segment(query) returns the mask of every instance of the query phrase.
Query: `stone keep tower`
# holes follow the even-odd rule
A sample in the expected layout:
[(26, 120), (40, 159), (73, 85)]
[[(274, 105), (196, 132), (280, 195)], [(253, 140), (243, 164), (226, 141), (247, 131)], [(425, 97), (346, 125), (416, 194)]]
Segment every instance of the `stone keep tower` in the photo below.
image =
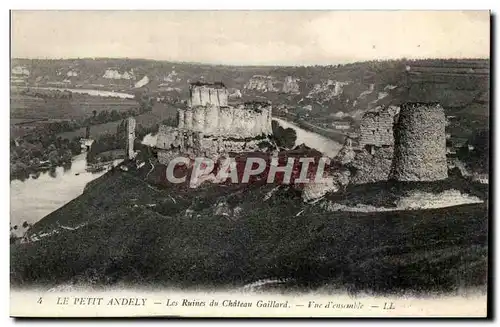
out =
[(228, 105), (228, 99), (229, 93), (227, 89), (223, 83), (204, 83), (199, 82), (195, 83), (191, 83), (189, 87), (189, 98), (188, 102), (190, 107), (202, 106), (213, 105), (217, 107), (224, 107)]
[(398, 122), (395, 124), (394, 135), (395, 147), (390, 179), (401, 181), (433, 181), (447, 179), (448, 173), (446, 154), (446, 137), (445, 130), (446, 120), (444, 110), (439, 104), (411, 103), (407, 103), (401, 106)]

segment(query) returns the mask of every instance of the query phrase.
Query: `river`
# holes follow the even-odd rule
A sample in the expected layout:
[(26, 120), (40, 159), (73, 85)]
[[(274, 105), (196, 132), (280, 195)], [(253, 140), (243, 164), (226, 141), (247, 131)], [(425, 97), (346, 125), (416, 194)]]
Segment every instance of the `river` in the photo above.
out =
[(281, 127), (286, 128), (291, 128), (295, 130), (297, 138), (296, 139), (295, 145), (305, 144), (307, 146), (315, 149), (321, 152), (325, 155), (330, 157), (334, 157), (339, 151), (342, 147), (342, 144), (323, 136), (316, 133), (305, 130), (292, 123), (279, 118), (274, 117), (273, 120), (279, 123)]
[(74, 93), (81, 94), (85, 94), (93, 96), (110, 97), (116, 97), (124, 99), (134, 99), (134, 95), (126, 93), (111, 91), (100, 90), (90, 89), (76, 89), (72, 88), (52, 87), (30, 87), (30, 89), (50, 90), (55, 91), (68, 91)]
[[(87, 165), (86, 161), (85, 154), (80, 154), (73, 158), (71, 169), (65, 171), (63, 167), (58, 167), (54, 173), (47, 172), (41, 173), (39, 177), (35, 179), (32, 177), (24, 181), (14, 180), (10, 182), (10, 221), (12, 226), (17, 225), (18, 229), (14, 232), (18, 235), (22, 234), (25, 230), (22, 226), (23, 222), (34, 223), (72, 200), (82, 194), (86, 184), (94, 179), (103, 175), (106, 171), (95, 173), (90, 173), (85, 170)], [(118, 164), (120, 160), (116, 160), (113, 164)]]

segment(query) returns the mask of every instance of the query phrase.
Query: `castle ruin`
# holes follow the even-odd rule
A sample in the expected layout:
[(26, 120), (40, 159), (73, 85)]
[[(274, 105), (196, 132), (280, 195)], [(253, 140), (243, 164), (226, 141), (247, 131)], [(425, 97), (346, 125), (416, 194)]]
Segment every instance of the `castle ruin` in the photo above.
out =
[(219, 82), (210, 84), (198, 82), (190, 84), (189, 93), (188, 105), (191, 107), (214, 105), (220, 107), (225, 107), (228, 105), (228, 101), (229, 93), (227, 89), (224, 84)]
[(128, 117), (127, 122), (127, 146), (126, 148), (128, 159), (131, 160), (135, 157), (134, 144), (135, 139), (135, 135), (136, 121), (134, 117)]
[(255, 102), (240, 104), (236, 106), (228, 106), (229, 92), (223, 83), (190, 83), (188, 104), (187, 108), (178, 109), (177, 114), (178, 127), (160, 126), (157, 140), (158, 158), (161, 163), (166, 164), (176, 154), (183, 153), (214, 158), (226, 153), (235, 152), (255, 151), (259, 150), (258, 144), (269, 135), (272, 134), (272, 106), (266, 102)]
[(380, 110), (367, 112), (363, 117), (361, 123), (361, 133), (359, 141), (360, 150), (356, 154), (354, 159), (348, 163), (357, 170), (350, 182), (356, 184), (361, 184), (390, 179), (400, 181), (432, 181), (445, 179), (449, 176), (446, 155), (446, 135), (445, 131), (446, 121), (444, 110), (439, 104), (429, 104), (416, 102), (404, 104), (400, 107), (389, 106)]
[(399, 118), (395, 125), (394, 136), (395, 142), (394, 153), (390, 177), (391, 179), (399, 181), (433, 181), (446, 179), (448, 176), (448, 171), (446, 153), (446, 135), (445, 131), (446, 119), (443, 107), (438, 104), (414, 103), (407, 103), (401, 106)]
[(360, 126), (360, 135), (359, 144), (360, 148), (364, 148), (371, 154), (373, 154), (377, 148), (389, 146), (394, 146), (394, 138), (393, 134), (394, 122), (399, 111), (398, 107), (391, 106), (375, 111), (370, 111), (364, 114)]

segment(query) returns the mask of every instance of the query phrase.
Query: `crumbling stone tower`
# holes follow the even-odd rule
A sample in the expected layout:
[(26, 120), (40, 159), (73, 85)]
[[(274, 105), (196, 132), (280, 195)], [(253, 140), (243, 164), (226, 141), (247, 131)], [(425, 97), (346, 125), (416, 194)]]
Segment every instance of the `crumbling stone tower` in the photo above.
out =
[(224, 84), (220, 82), (216, 83), (204, 83), (199, 82), (195, 83), (191, 83), (189, 87), (189, 98), (188, 102), (190, 107), (202, 106), (213, 105), (219, 107), (223, 107), (228, 105), (228, 99), (229, 93), (227, 89)]
[(128, 158), (131, 160), (135, 157), (134, 144), (135, 139), (135, 135), (136, 121), (134, 117), (129, 117), (127, 120), (127, 144), (126, 149)]
[(177, 128), (161, 125), (158, 133), (156, 146), (160, 163), (167, 164), (172, 157), (180, 153), (215, 158), (232, 153), (255, 151), (262, 151), (260, 145), (272, 132), (272, 106), (270, 102), (248, 102), (233, 106), (228, 105), (228, 91), (223, 83), (204, 83), (199, 82), (190, 84), (188, 103), (187, 108), (179, 108), (177, 112), (178, 122)]
[(439, 104), (413, 103), (407, 103), (401, 106), (399, 115), (399, 119), (395, 125), (394, 132), (395, 147), (390, 179), (401, 181), (433, 181), (446, 179), (448, 176), (448, 172), (446, 156), (446, 137), (445, 130), (446, 120), (444, 110)]

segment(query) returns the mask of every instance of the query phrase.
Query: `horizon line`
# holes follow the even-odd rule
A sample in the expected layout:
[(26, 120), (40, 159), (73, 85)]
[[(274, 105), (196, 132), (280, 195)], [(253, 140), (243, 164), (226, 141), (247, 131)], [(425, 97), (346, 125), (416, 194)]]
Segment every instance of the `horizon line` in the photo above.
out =
[(209, 62), (185, 61), (162, 59), (143, 58), (135, 57), (76, 57), (60, 58), (38, 57), (31, 58), (25, 57), (11, 57), (10, 60), (29, 60), (52, 61), (66, 61), (89, 60), (118, 60), (141, 61), (149, 61), (179, 64), (201, 65), (208, 66), (218, 66), (241, 67), (311, 67), (318, 66), (322, 67), (337, 66), (342, 66), (370, 62), (408, 61), (406, 62), (429, 60), (446, 60), (450, 61), (454, 60), (456, 61), (460, 60), (465, 61), (489, 61), (491, 57), (466, 57), (462, 58), (452, 57), (429, 57), (425, 58), (421, 57), (409, 58), (404, 57), (387, 59), (376, 59), (336, 63), (326, 64), (328, 63), (317, 63), (303, 64), (299, 63), (295, 64), (245, 64), (244, 63), (238, 64), (227, 63)]

